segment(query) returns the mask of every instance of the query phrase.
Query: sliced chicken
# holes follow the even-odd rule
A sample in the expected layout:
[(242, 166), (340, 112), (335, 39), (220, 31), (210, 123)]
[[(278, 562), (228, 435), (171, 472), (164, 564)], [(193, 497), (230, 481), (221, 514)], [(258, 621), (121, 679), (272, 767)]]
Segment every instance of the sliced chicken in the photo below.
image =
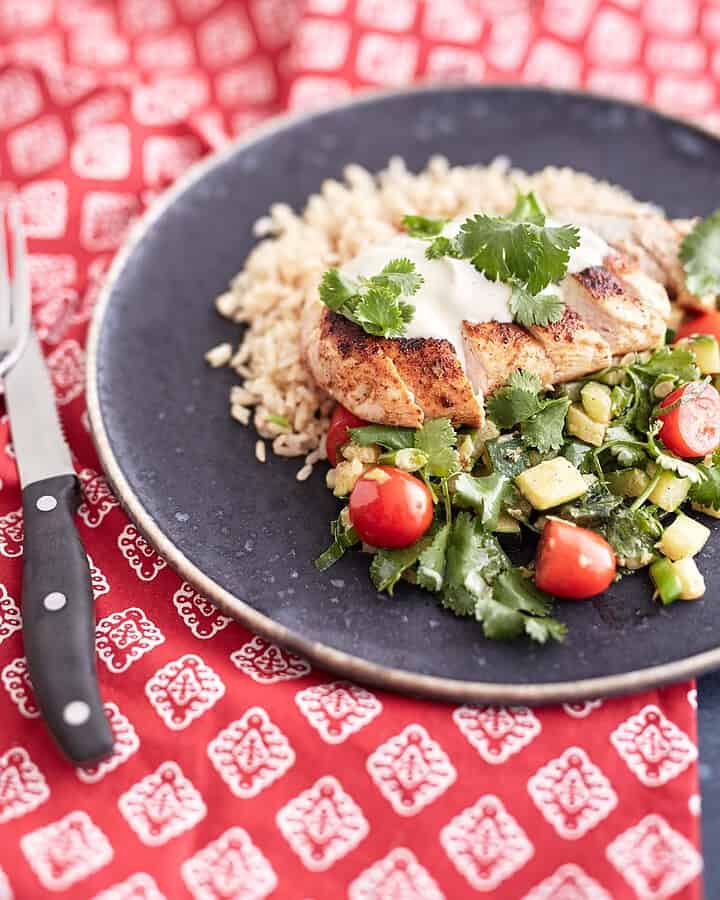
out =
[(689, 292), (686, 286), (684, 270), (679, 258), (680, 245), (695, 223), (695, 220), (669, 220), (660, 215), (650, 214), (623, 217), (595, 212), (563, 211), (563, 217), (574, 224), (586, 225), (638, 266), (640, 272), (655, 281), (665, 285), (670, 295), (680, 306), (698, 309), (712, 308), (716, 299), (711, 294), (699, 297)]
[(567, 305), (563, 315), (559, 322), (545, 326), (534, 326), (529, 329), (532, 335), (539, 341), (553, 365), (552, 383), (561, 383), (570, 381), (610, 365), (612, 356), (609, 344), (599, 333), (583, 321), (575, 310)]
[(306, 361), (318, 385), (358, 416), (372, 422), (398, 425), (417, 428), (423, 424), (424, 416), (409, 387), (400, 376), (394, 364), (384, 351), (382, 341), (366, 334), (362, 329), (340, 316), (333, 314), (318, 300), (309, 304), (303, 316), (302, 327), (302, 343)]
[(332, 313), (317, 300), (306, 308), (302, 324), (303, 351), (310, 369), (319, 385), (355, 414), (372, 422), (419, 428), (425, 419), (448, 417), (457, 425), (464, 424), (479, 427), (485, 418), (482, 398), (478, 399), (451, 344), (447, 341), (429, 338), (392, 340), (372, 337), (346, 319)]
[(601, 335), (608, 344), (613, 355), (621, 355), (634, 350), (646, 349), (661, 342), (666, 332), (665, 319), (655, 311), (655, 297), (649, 304), (625, 275), (627, 267), (621, 258), (614, 255), (607, 255), (603, 266), (594, 266), (568, 276), (562, 282), (561, 291), (564, 301), (589, 326)]
[(382, 340), (383, 350), (394, 364), (400, 376), (409, 387), (417, 404), (428, 419), (448, 417), (458, 424), (466, 424), (479, 427), (485, 418), (482, 397), (479, 401), (450, 341), (430, 338)]
[(524, 369), (536, 374), (543, 384), (551, 384), (555, 373), (554, 366), (540, 342), (517, 324), (493, 322), (475, 323), (463, 322), (463, 337), (467, 374), (476, 389), (487, 395), (506, 383), (513, 371)]

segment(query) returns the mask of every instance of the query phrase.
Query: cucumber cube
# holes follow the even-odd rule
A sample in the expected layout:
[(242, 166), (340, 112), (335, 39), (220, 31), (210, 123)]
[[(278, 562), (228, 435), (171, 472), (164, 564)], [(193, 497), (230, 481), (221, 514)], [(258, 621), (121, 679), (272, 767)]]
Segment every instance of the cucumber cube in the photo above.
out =
[(709, 537), (710, 533), (709, 528), (681, 512), (670, 526), (664, 530), (658, 546), (663, 554), (673, 560), (694, 556), (702, 549)]
[(580, 472), (564, 457), (556, 457), (525, 470), (516, 477), (516, 483), (521, 492), (536, 510), (545, 510), (573, 500), (587, 492), (587, 485)]
[(596, 422), (607, 425), (611, 418), (612, 401), (610, 388), (606, 385), (592, 381), (585, 384), (581, 390), (581, 401), (584, 409), (588, 416)]
[(662, 471), (657, 484), (649, 496), (649, 500), (667, 512), (671, 512), (678, 508), (685, 500), (690, 488), (690, 483), (689, 479), (678, 477), (670, 471)]
[(686, 600), (691, 600), (698, 599), (705, 594), (706, 588), (704, 578), (700, 572), (694, 559), (690, 557), (686, 557), (673, 563), (674, 572), (680, 579), (682, 591), (679, 599)]

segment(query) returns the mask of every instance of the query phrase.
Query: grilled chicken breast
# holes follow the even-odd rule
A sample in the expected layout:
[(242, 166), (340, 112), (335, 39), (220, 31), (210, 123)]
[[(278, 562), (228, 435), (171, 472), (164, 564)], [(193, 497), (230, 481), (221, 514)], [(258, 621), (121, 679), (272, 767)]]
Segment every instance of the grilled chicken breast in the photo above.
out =
[[(480, 426), (484, 417), (484, 397), (505, 383), (512, 372), (520, 368), (533, 372), (547, 385), (570, 381), (610, 365), (614, 356), (650, 348), (663, 341), (670, 306), (665, 289), (640, 268), (640, 262), (623, 254), (613, 253), (605, 257), (602, 264), (565, 276), (559, 290), (566, 305), (562, 319), (554, 324), (526, 329), (511, 322), (462, 322), (461, 334), (462, 346), (456, 349), (449, 340), (421, 337), (402, 339), (375, 338), (344, 318), (333, 313), (317, 299), (310, 300), (301, 323), (304, 357), (318, 385), (358, 416), (379, 423), (419, 428), (426, 418), (449, 417), (455, 425)], [(605, 233), (619, 233), (619, 225), (605, 223)], [(482, 310), (482, 298), (478, 298), (478, 308)]]
[(567, 382), (610, 365), (612, 355), (608, 342), (596, 331), (587, 324), (571, 306), (566, 306), (563, 317), (556, 323), (545, 326), (534, 326), (529, 329), (532, 335), (539, 341), (553, 365), (552, 383)]
[(562, 216), (574, 224), (587, 226), (597, 233), (609, 244), (623, 255), (636, 268), (636, 274), (644, 275), (666, 287), (668, 295), (681, 306), (700, 310), (714, 307), (715, 298), (711, 294), (699, 297), (689, 292), (685, 282), (685, 274), (679, 258), (680, 245), (695, 223), (695, 220), (669, 220), (658, 214), (649, 213), (640, 215), (623, 217), (602, 213), (565, 210)]
[(464, 322), (463, 327), (463, 339), (467, 374), (476, 390), (487, 396), (505, 383), (514, 370), (524, 369), (536, 374), (543, 384), (551, 384), (555, 373), (554, 365), (540, 342), (522, 327), (513, 323), (486, 322), (481, 323)]

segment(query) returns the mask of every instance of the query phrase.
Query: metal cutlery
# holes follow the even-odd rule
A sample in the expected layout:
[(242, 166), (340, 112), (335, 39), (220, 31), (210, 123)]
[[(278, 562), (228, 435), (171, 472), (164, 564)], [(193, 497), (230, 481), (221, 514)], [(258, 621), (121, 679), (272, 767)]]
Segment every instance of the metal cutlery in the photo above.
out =
[(53, 385), (37, 339), (31, 328), (31, 302), (24, 237), (18, 220), (13, 221), (13, 276), (10, 280), (7, 265), (5, 227), (0, 219), (0, 375), (4, 375), (6, 403), (22, 490), (24, 527), (22, 598), (23, 639), (30, 678), (39, 707), (52, 734), (67, 758), (80, 765), (98, 761), (112, 752), (112, 733), (102, 706), (96, 675), (94, 602), (88, 561), (73, 518), (80, 500), (80, 488), (55, 404)]

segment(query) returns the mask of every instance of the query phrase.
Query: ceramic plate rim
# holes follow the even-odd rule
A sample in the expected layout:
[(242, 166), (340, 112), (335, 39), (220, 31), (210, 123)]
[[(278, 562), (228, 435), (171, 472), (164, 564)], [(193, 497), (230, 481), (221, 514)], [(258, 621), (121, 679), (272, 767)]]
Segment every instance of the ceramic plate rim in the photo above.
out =
[(527, 704), (531, 705), (582, 700), (638, 691), (694, 677), (720, 665), (720, 647), (675, 661), (619, 674), (540, 684), (509, 684), (462, 680), (422, 674), (377, 664), (302, 636), (265, 615), (223, 587), (188, 559), (178, 546), (165, 535), (131, 487), (112, 449), (102, 416), (98, 382), (98, 354), (100, 335), (109, 301), (129, 259), (150, 228), (182, 194), (228, 158), (269, 135), (315, 117), (388, 98), (469, 88), (480, 93), (499, 89), (544, 91), (572, 99), (594, 99), (643, 110), (684, 128), (690, 128), (717, 142), (720, 138), (700, 126), (644, 105), (601, 94), (511, 83), (469, 84), (452, 82), (423, 84), (396, 90), (364, 91), (343, 102), (304, 113), (291, 113), (275, 116), (191, 166), (147, 211), (132, 228), (112, 261), (91, 318), (86, 347), (86, 400), (91, 433), (102, 468), (118, 500), (141, 534), (180, 576), (232, 618), (250, 630), (307, 658), (310, 662), (348, 678), (393, 691), (451, 702)]

